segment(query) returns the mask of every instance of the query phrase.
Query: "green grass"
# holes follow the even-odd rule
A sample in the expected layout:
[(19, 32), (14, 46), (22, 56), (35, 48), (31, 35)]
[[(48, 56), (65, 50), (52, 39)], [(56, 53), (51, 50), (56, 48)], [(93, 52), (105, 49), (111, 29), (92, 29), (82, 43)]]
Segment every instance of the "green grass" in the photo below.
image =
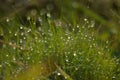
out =
[[(0, 80), (120, 80), (120, 63), (119, 58), (114, 55), (114, 51), (111, 46), (111, 44), (108, 38), (110, 37), (109, 33), (108, 33), (111, 28), (113, 28), (113, 25), (112, 25), (101, 17), (90, 10), (81, 5), (75, 6), (71, 6), (72, 2), (72, 0), (66, 0), (62, 5), (62, 2), (58, 0), (58, 3), (56, 0), (55, 2), (61, 10), (60, 9), (60, 13), (51, 14), (55, 12), (51, 12), (49, 11), (41, 16), (39, 12), (38, 13), (38, 14), (34, 16), (30, 17), (31, 16), (27, 15), (27, 21), (22, 20), (21, 16), (16, 18), (17, 17), (12, 16), (8, 18), (5, 20), (0, 21), (0, 34), (2, 34), (4, 38), (4, 39), (0, 41), (0, 44), (3, 44), (0, 49)], [(99, 33), (99, 28), (102, 28), (99, 24), (97, 30), (96, 27), (97, 22), (103, 24), (108, 27), (107, 28), (103, 33)], [(86, 14), (80, 18), (78, 14), (79, 14), (79, 10), (81, 13)], [(36, 19), (40, 20), (39, 24), (37, 26), (36, 23)], [(54, 14), (58, 14), (57, 16)]]
[[(8, 29), (9, 33), (7, 34), (3, 33), (4, 35), (4, 39), (3, 48), (1, 48), (0, 53), (1, 54), (0, 61), (0, 67), (1, 77), (6, 80), (28, 80), (37, 79), (48, 80), (46, 79), (55, 80), (107, 80), (119, 80), (120, 78), (119, 69), (120, 71), (119, 66), (117, 58), (113, 57), (113, 55), (108, 42), (109, 41), (103, 42), (96, 37), (97, 36), (95, 32), (94, 31), (94, 24), (93, 24), (87, 20), (84, 21), (84, 24), (76, 23), (76, 25), (70, 22), (65, 22), (64, 19), (56, 20), (56, 21), (51, 18), (48, 18), (44, 21), (42, 17), (41, 18), (42, 20), (41, 27), (37, 28), (35, 24), (34, 25), (35, 20), (30, 21), (30, 27), (27, 27), (21, 24), (16, 21), (12, 20), (11, 21), (6, 23), (6, 25), (10, 28)], [(11, 25), (16, 27), (10, 29)], [(5, 31), (0, 30), (3, 32)]]

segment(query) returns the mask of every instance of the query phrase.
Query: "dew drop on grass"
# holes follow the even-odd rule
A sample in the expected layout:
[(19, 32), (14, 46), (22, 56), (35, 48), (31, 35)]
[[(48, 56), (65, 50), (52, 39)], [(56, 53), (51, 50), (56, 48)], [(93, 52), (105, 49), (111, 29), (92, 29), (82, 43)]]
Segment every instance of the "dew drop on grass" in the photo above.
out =
[(23, 50), (23, 47), (21, 45), (20, 49)]
[(20, 43), (23, 43), (23, 41), (24, 40), (20, 39)]
[(28, 55), (27, 59), (30, 60), (30, 57)]
[(9, 45), (12, 45), (12, 42), (9, 42)]
[(21, 31), (23, 28), (21, 25), (20, 27)]
[(2, 66), (3, 65), (0, 65), (0, 69)]
[(57, 75), (60, 76), (62, 74), (58, 72)]
[(76, 53), (73, 54), (75, 58), (77, 55)]
[(88, 36), (89, 35), (85, 35), (86, 39)]
[(67, 59), (64, 61), (69, 62), (69, 60)]
[(13, 61), (16, 61), (16, 59), (17, 58), (13, 57)]
[(72, 30), (75, 31), (74, 27)]
[(11, 20), (8, 18), (7, 17), (6, 22), (9, 22)]
[(27, 16), (27, 20), (30, 21), (31, 17), (29, 16)]
[(87, 18), (85, 18), (84, 21), (87, 21)]
[(47, 13), (47, 17), (50, 18), (51, 18), (51, 14), (49, 13)]
[(21, 32), (21, 36), (25, 35), (23, 34), (25, 33)]
[(14, 36), (17, 36), (17, 33), (15, 33)]
[(69, 35), (68, 37), (69, 41), (71, 38)]
[(8, 55), (7, 53), (6, 57), (10, 56)]
[(27, 33), (31, 32), (31, 29), (28, 29)]
[(9, 30), (9, 34), (11, 34), (13, 32)]
[(27, 37), (23, 37), (24, 41), (26, 38)]
[(75, 68), (76, 72), (78, 69), (76, 66)]
[(68, 78), (66, 75), (65, 78), (67, 80)]
[(77, 25), (77, 28), (79, 28), (79, 25)]
[(39, 16), (37, 20), (40, 22), (42, 22), (41, 16), (40, 18)]

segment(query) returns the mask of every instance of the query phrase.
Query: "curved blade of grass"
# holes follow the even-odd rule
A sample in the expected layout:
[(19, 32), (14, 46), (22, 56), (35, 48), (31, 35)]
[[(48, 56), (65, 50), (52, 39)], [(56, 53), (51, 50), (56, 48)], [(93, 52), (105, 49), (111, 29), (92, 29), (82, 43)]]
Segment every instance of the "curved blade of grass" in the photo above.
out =
[(66, 73), (66, 72), (61, 69), (56, 63), (55, 65), (56, 67), (60, 73), (64, 76), (66, 80), (74, 80), (67, 74)]

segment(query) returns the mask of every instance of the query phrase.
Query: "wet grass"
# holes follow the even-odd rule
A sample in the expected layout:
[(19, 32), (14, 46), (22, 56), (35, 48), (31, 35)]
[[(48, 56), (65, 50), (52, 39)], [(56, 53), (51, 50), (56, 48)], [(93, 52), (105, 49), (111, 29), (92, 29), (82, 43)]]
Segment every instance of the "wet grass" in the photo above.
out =
[[(27, 21), (23, 22), (21, 17), (19, 22), (18, 16), (17, 15), (17, 19), (13, 17), (7, 18), (0, 23), (0, 28), (1, 36), (3, 36), (0, 40), (0, 74), (0, 80), (119, 80), (120, 78), (120, 69), (119, 58), (116, 57), (113, 53), (110, 42), (108, 38), (109, 34), (110, 33), (106, 32), (106, 35), (100, 36), (99, 29), (98, 27), (96, 30), (96, 26), (97, 22), (98, 22), (107, 26), (107, 30), (108, 32), (111, 28), (110, 24), (99, 16), (88, 9), (84, 7), (80, 6), (76, 6), (70, 7), (71, 1), (66, 0), (63, 5), (61, 10), (60, 17), (56, 17), (50, 12), (48, 12), (44, 14), (43, 15), (39, 14), (36, 16), (27, 16)], [(88, 16), (89, 17), (81, 17), (81, 19), (79, 19), (78, 15), (77, 10), (82, 12)], [(59, 1), (58, 5), (62, 5), (60, 3)], [(103, 38), (105, 40), (102, 40), (102, 36)]]
[(30, 21), (30, 27), (27, 27), (23, 25), (14, 21), (14, 19), (6, 22), (7, 26), (10, 27), (11, 25), (15, 26), (19, 24), (18, 27), (12, 28), (8, 30), (8, 34), (2, 33), (4, 34), (3, 47), (0, 52), (1, 56), (0, 61), (0, 65), (1, 79), (6, 80), (38, 80), (36, 79), (45, 80), (49, 79), (52, 80), (104, 80), (118, 80), (120, 79), (119, 68), (119, 63), (117, 58), (113, 56), (111, 49), (109, 45), (109, 41), (104, 42), (98, 39), (96, 34), (94, 31), (94, 24), (92, 24), (86, 19), (84, 20), (84, 24), (82, 24), (76, 23), (76, 25), (70, 22), (65, 22), (64, 19), (56, 20), (56, 21), (49, 17), (44, 21), (42, 17), (38, 17), (41, 19), (41, 27), (36, 27), (35, 20)]

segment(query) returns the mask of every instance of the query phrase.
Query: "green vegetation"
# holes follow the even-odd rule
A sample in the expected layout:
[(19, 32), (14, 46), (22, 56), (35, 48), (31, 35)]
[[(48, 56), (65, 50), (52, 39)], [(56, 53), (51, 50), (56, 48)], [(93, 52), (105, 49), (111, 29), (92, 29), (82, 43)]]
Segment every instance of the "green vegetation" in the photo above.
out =
[[(47, 12), (43, 10), (37, 11), (39, 12), (33, 15), (32, 16), (28, 14), (25, 21), (24, 22), (23, 17), (14, 15), (14, 17), (8, 17), (2, 20), (0, 24), (0, 32), (2, 37), (3, 35), (3, 38), (0, 37), (0, 80), (120, 80), (120, 64), (119, 57), (114, 54), (114, 53), (117, 48), (113, 46), (114, 41), (110, 40), (111, 34), (109, 33), (115, 33), (110, 30), (116, 29), (115, 25), (112, 25), (97, 14), (81, 5), (74, 3), (76, 5), (71, 5), (72, 1), (73, 0), (68, 0), (64, 1), (63, 6), (60, 4), (62, 4), (60, 0), (58, 0), (58, 4), (57, 1), (58, 9), (61, 7), (60, 11), (55, 13), (48, 10), (46, 10)], [(104, 32), (101, 32), (101, 30), (102, 26), (99, 25), (100, 23), (105, 26), (107, 27), (105, 29), (104, 27)], [(117, 37), (118, 42), (120, 41), (119, 38), (119, 33), (118, 33), (112, 37)], [(82, 13), (82, 17), (78, 16), (81, 11)], [(119, 49), (117, 52), (119, 53)]]

